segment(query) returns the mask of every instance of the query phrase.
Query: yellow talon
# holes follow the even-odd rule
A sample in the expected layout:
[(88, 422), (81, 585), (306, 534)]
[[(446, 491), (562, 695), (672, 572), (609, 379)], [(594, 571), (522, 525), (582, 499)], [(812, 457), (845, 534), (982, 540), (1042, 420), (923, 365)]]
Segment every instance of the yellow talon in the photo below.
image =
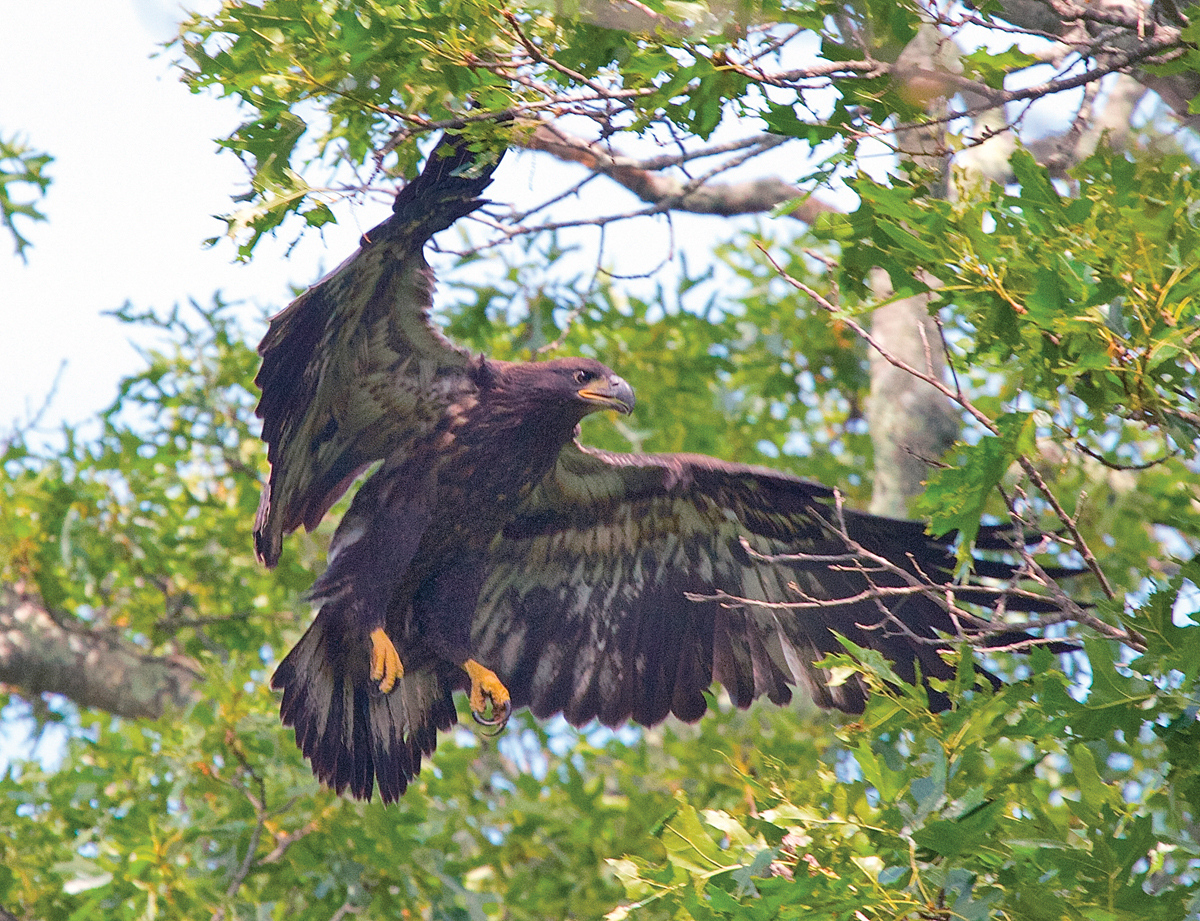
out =
[(379, 682), (379, 690), (386, 694), (392, 690), (397, 680), (404, 676), (404, 669), (397, 650), (383, 628), (376, 628), (370, 635), (372, 645), (370, 679)]
[[(508, 720), (512, 710), (510, 693), (495, 673), (470, 658), (461, 666), (471, 678), (470, 705), (475, 721), (482, 725), (502, 729)], [(491, 717), (486, 716), (489, 702), (491, 706)]]

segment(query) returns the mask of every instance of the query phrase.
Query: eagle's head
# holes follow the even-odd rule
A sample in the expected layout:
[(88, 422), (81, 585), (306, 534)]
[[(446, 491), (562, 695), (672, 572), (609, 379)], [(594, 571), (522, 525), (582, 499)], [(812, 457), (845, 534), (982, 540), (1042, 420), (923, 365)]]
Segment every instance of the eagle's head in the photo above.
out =
[(600, 410), (611, 409), (626, 415), (632, 413), (635, 403), (634, 391), (626, 381), (604, 365), (594, 359), (584, 358), (563, 358), (534, 365), (542, 369), (540, 386), (545, 388), (545, 397), (549, 399), (562, 398), (567, 404), (578, 407), (583, 415)]
[(592, 412), (610, 409), (625, 414), (631, 413), (635, 403), (634, 392), (627, 382), (601, 363), (591, 358), (576, 357), (555, 359), (543, 362), (503, 364), (498, 362), (488, 362), (496, 373), (491, 382), (503, 395), (505, 402), (519, 403), (527, 411), (542, 416), (548, 411), (574, 425)]

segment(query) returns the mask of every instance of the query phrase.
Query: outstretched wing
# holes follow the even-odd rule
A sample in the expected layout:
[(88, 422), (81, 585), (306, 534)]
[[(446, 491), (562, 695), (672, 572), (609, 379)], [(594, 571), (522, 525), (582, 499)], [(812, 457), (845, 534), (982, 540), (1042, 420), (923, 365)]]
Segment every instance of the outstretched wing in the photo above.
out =
[[(834, 632), (888, 657), (902, 678), (954, 676), (937, 651), (948, 645), (937, 636), (956, 632), (944, 607), (920, 592), (881, 597), (877, 589), (905, 585), (904, 576), (883, 570), (867, 574), (846, 557), (850, 544), (839, 532), (841, 520), (851, 540), (914, 575), (950, 583), (955, 561), (949, 542), (927, 537), (921, 524), (847, 512), (839, 520), (828, 488), (773, 471), (688, 455), (618, 455), (573, 445), (492, 545), (490, 565), (473, 625), (472, 654), (504, 680), (516, 706), (527, 705), (541, 718), (561, 711), (576, 726), (595, 718), (610, 726), (629, 719), (652, 726), (670, 713), (692, 722), (707, 710), (704, 694), (715, 678), (742, 708), (764, 693), (777, 704), (789, 701), (793, 684), (805, 685), (819, 706), (860, 713), (867, 690), (855, 679), (831, 687), (828, 674), (812, 665), (829, 653), (844, 651)], [(720, 593), (770, 604), (808, 599), (841, 603), (795, 609), (723, 602)], [(759, 555), (803, 554), (827, 558), (785, 562), (763, 560)], [(1052, 607), (1046, 602), (1010, 598), (1008, 609)], [(958, 589), (959, 600), (988, 600), (988, 590)], [(945, 698), (931, 691), (932, 706), (945, 707)], [(1005, 575), (1005, 566), (992, 565), (989, 575)]]
[(386, 456), (395, 458), (433, 427), (454, 396), (471, 386), (464, 373), (470, 355), (443, 337), (429, 319), (434, 279), (421, 251), (431, 236), (483, 204), (477, 196), (486, 188), (497, 161), (481, 166), (462, 140), (449, 137), (434, 149), (421, 174), (397, 195), (392, 216), (362, 237), (360, 248), (348, 260), (276, 315), (258, 349), (263, 363), (255, 382), (263, 393), (255, 413), (262, 418), (271, 471), (260, 502), (254, 531), (257, 556), (270, 567), (277, 563), (284, 535), (301, 525), (311, 530), (368, 464)]

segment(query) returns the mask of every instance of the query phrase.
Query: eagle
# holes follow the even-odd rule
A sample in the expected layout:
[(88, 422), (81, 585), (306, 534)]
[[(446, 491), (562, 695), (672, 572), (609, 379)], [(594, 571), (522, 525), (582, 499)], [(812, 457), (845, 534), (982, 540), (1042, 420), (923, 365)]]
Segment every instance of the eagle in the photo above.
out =
[[(931, 538), (920, 522), (888, 519), (842, 508), (832, 489), (779, 471), (687, 454), (622, 454), (593, 449), (578, 441), (580, 421), (596, 411), (632, 412), (636, 402), (631, 384), (591, 357), (510, 363), (471, 353), (447, 340), (430, 319), (434, 279), (422, 252), (430, 237), (478, 208), (499, 157), (473, 153), (464, 138), (447, 136), (430, 155), (422, 172), (396, 195), (392, 215), (366, 234), (352, 257), (273, 317), (260, 347), (259, 406), (270, 469), (253, 529), (256, 554), (268, 568), (277, 565), (285, 535), (300, 526), (313, 530), (353, 482), (378, 463), (354, 496), (331, 539), (327, 567), (307, 593), (318, 614), (271, 679), (282, 695), (281, 715), (320, 782), (361, 799), (398, 800), (456, 719), (454, 692), (466, 691), (475, 720), (499, 730), (516, 707), (542, 718), (561, 713), (571, 725), (657, 724), (669, 715), (695, 722), (706, 712), (714, 681), (743, 709), (761, 695), (783, 705), (799, 685), (822, 707), (861, 713), (868, 689), (857, 675), (838, 682), (818, 662), (846, 648), (838, 637), (883, 654), (906, 682), (955, 677), (943, 654), (971, 625), (925, 585), (942, 586), (958, 599), (1015, 610), (1054, 610), (1051, 601), (988, 586), (981, 578), (1013, 579), (1013, 565), (978, 560), (972, 583), (956, 584), (953, 537)], [(1002, 546), (1001, 530), (984, 528), (976, 547)], [(947, 697), (926, 684), (933, 709), (948, 707)], [(1010, 631), (991, 638), (998, 646), (1026, 636)]]

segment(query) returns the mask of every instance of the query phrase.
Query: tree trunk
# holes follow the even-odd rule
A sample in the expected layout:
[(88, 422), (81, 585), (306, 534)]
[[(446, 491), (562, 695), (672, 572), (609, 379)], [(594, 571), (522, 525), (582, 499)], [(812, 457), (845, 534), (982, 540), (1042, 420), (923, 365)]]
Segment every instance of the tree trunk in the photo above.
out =
[[(893, 517), (909, 517), (909, 501), (923, 491), (929, 463), (938, 459), (955, 440), (961, 422), (949, 401), (933, 387), (891, 364), (878, 352), (870, 350), (871, 391), (866, 410), (875, 456), (875, 478), (870, 513)], [(929, 296), (921, 295), (885, 303), (872, 314), (871, 335), (888, 354), (938, 379), (944, 375), (945, 365), (938, 329), (928, 313)], [(944, 122), (897, 131), (898, 147), (922, 168), (942, 175), (940, 186), (931, 193), (944, 198), (948, 193), (948, 161), (943, 140)], [(897, 72), (934, 72), (954, 68), (956, 49), (952, 42), (931, 24), (922, 28), (901, 54), (896, 64)], [(871, 275), (871, 287), (877, 301), (886, 302), (894, 293), (886, 272), (876, 268)], [(936, 96), (928, 101), (931, 115), (942, 115), (946, 100)]]
[[(875, 456), (875, 477), (870, 513), (893, 517), (909, 517), (909, 501), (923, 491), (929, 463), (938, 459), (953, 444), (959, 429), (959, 419), (948, 399), (928, 384), (892, 364), (872, 349), (870, 353), (871, 392), (866, 409)], [(945, 364), (937, 328), (928, 313), (928, 296), (916, 296), (891, 302), (872, 313), (872, 336), (893, 356), (939, 380), (945, 372)], [(891, 295), (891, 287), (885, 272), (875, 269), (871, 283), (877, 298)]]

